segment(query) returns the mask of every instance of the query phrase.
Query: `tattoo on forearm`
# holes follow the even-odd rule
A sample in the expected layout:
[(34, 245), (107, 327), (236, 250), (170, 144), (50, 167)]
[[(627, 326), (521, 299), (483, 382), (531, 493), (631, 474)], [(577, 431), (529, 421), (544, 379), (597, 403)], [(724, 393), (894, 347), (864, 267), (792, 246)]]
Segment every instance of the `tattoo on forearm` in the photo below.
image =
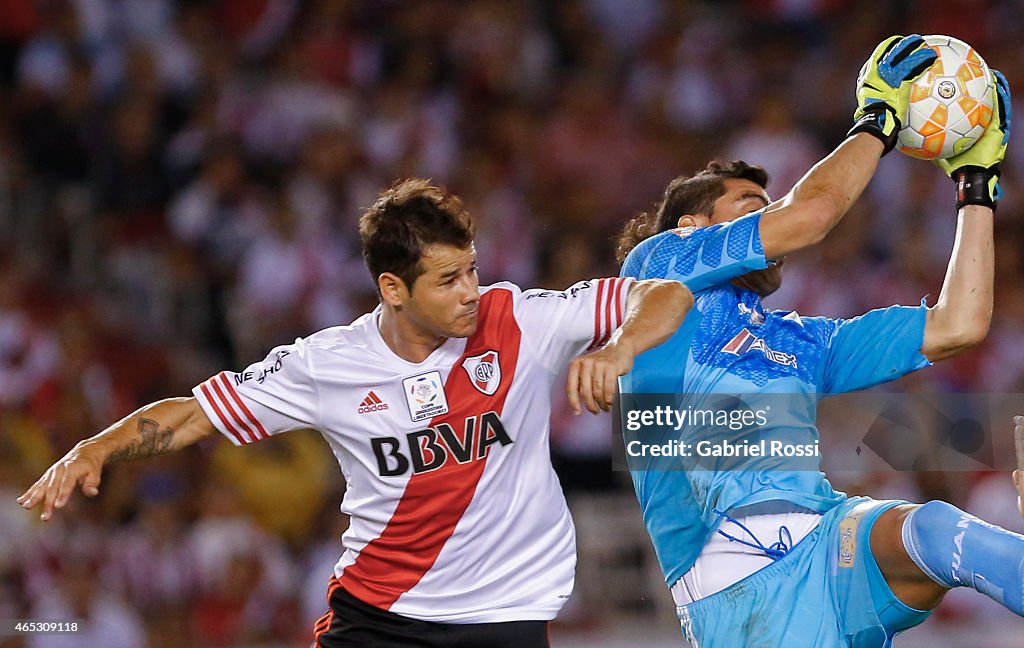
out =
[(139, 421), (138, 428), (139, 438), (132, 441), (129, 445), (114, 452), (108, 457), (108, 461), (128, 461), (163, 454), (171, 451), (174, 432), (173, 428), (167, 427), (161, 430), (158, 421), (143, 418)]

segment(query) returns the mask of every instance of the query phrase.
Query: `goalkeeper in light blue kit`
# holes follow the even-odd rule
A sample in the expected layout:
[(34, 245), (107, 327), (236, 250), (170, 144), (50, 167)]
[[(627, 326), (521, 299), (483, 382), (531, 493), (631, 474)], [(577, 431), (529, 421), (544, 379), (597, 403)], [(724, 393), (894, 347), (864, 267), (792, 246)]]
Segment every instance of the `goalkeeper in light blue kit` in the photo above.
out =
[[(759, 428), (760, 438), (807, 444), (816, 443), (815, 410), (820, 395), (858, 390), (889, 381), (967, 349), (985, 338), (991, 317), (993, 285), (993, 211), (999, 196), (998, 179), (1010, 129), (1010, 93), (1003, 75), (994, 72), (998, 108), (986, 132), (972, 148), (938, 164), (957, 184), (957, 236), (936, 306), (891, 306), (846, 321), (763, 309), (760, 298), (780, 286), (782, 257), (821, 240), (862, 192), (882, 155), (892, 150), (909, 102), (909, 86), (936, 58), (919, 36), (889, 38), (877, 47), (858, 77), (856, 122), (845, 142), (813, 168), (782, 201), (769, 202), (765, 170), (744, 163), (712, 164), (696, 176), (673, 180), (656, 212), (633, 219), (619, 241), (623, 277), (678, 279), (696, 295), (695, 306), (672, 340), (638, 357), (619, 387), (623, 395), (787, 394), (788, 420)], [(1024, 616), (1024, 537), (987, 524), (942, 501), (921, 505), (848, 496), (835, 491), (819, 470), (781, 470), (769, 459), (747, 459), (746, 470), (664, 470), (663, 459), (630, 459), (635, 491), (688, 641), (701, 648), (837, 646), (889, 646), (895, 634), (922, 622), (950, 587), (972, 587)], [(685, 441), (694, 430), (685, 427), (675, 436)]]

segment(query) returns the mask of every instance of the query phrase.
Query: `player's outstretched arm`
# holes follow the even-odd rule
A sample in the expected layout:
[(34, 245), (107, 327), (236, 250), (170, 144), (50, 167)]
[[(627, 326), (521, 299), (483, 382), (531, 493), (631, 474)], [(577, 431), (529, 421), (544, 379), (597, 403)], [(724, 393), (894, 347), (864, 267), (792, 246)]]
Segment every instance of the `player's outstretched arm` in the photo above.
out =
[(133, 460), (176, 451), (214, 433), (216, 429), (194, 398), (175, 398), (155, 402), (140, 409), (95, 436), (81, 441), (42, 475), (17, 501), (28, 510), (42, 504), (41, 520), (49, 520), (55, 508), (62, 508), (76, 487), (80, 486), (85, 495), (92, 497), (98, 494), (102, 470), (105, 465), (112, 462)]
[(864, 189), (876, 170), (879, 159), (894, 147), (901, 122), (905, 120), (908, 107), (910, 86), (936, 59), (936, 52), (924, 47), (924, 41), (919, 35), (893, 36), (878, 45), (861, 70), (857, 85), (858, 107), (854, 115), (856, 121), (847, 139), (828, 156), (815, 165), (793, 188), (786, 196), (766, 207), (761, 218), (759, 231), (766, 258), (777, 258), (819, 242), (835, 227)]
[(590, 354), (574, 359), (570, 364), (567, 385), (568, 400), (575, 414), (581, 414), (581, 401), (588, 411), (595, 413), (611, 410), (618, 377), (630, 372), (636, 356), (668, 340), (682, 323), (694, 302), (692, 292), (683, 284), (673, 280), (649, 279), (635, 282), (630, 286), (626, 303), (626, 315), (621, 326), (613, 333), (604, 347)]
[(956, 187), (958, 222), (955, 241), (940, 295), (936, 304), (927, 314), (922, 352), (929, 360), (936, 361), (953, 356), (982, 341), (987, 334), (992, 313), (994, 272), (993, 234), (995, 205), (1000, 196), (999, 182), (1000, 167), (1005, 155), (1011, 124), (1011, 101), (1008, 83), (1001, 73), (993, 71), (997, 110), (982, 137), (967, 151), (946, 160), (937, 160), (936, 164), (951, 177)]

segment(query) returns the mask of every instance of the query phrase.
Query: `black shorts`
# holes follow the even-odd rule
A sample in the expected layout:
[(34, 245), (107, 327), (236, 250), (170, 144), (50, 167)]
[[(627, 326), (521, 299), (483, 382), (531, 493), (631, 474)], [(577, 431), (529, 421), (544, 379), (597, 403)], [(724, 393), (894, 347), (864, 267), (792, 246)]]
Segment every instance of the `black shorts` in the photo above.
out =
[(550, 648), (547, 621), (522, 621), (468, 624), (438, 623), (413, 619), (374, 607), (356, 598), (340, 587), (336, 587), (329, 598), (330, 610), (315, 625), (314, 648)]

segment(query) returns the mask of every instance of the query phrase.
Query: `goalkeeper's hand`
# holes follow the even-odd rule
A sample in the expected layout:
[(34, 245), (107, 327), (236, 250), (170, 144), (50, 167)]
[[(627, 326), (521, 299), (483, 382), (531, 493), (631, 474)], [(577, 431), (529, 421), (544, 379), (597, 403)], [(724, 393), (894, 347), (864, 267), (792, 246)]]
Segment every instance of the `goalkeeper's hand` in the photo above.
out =
[(935, 160), (936, 165), (955, 181), (957, 189), (957, 209), (967, 205), (982, 205), (993, 209), (1001, 194), (999, 182), (1002, 161), (1005, 155), (1010, 134), (1011, 120), (1011, 99), (1009, 85), (1002, 73), (993, 69), (995, 109), (991, 120), (982, 136), (967, 150), (950, 158)]
[(848, 135), (865, 132), (879, 138), (885, 146), (884, 155), (896, 146), (899, 131), (906, 119), (909, 103), (910, 85), (935, 62), (938, 55), (933, 49), (926, 47), (924, 39), (916, 34), (905, 37), (893, 36), (881, 42), (862, 67), (858, 77), (856, 95), (859, 104), (854, 114), (855, 123)]

